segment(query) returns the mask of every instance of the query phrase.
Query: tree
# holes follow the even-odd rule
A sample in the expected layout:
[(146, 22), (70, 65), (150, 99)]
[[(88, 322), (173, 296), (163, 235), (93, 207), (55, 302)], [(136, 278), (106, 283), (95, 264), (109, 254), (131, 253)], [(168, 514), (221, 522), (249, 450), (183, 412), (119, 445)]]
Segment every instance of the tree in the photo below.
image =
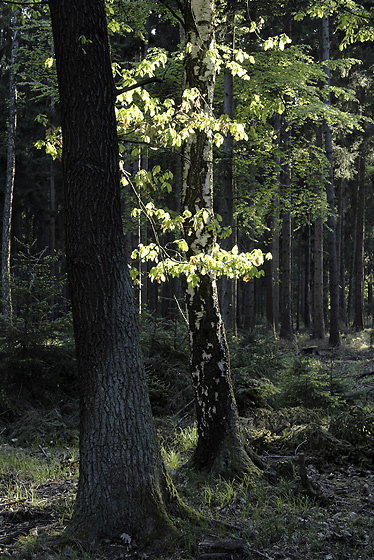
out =
[[(191, 462), (197, 469), (230, 476), (247, 471), (254, 473), (258, 472), (244, 447), (240, 432), (237, 409), (232, 387), (228, 351), (224, 327), (219, 308), (215, 272), (201, 267), (198, 284), (186, 286), (185, 297), (190, 335), (190, 370), (194, 388), (198, 427), (198, 442)], [(204, 126), (188, 135), (182, 146), (183, 160), (181, 213), (186, 212), (193, 216), (200, 215), (198, 227), (193, 227), (192, 218), (184, 224), (185, 237), (188, 247), (186, 253), (190, 263), (201, 253), (208, 253), (215, 242), (215, 234), (212, 226), (213, 214), (213, 190), (212, 131)], [(185, 0), (185, 32), (187, 45), (185, 59), (185, 90), (196, 93), (195, 105), (201, 109), (207, 119), (211, 118), (216, 69), (214, 58), (215, 43), (214, 22), (215, 5), (211, 0)], [(191, 103), (191, 112), (196, 109)]]
[(353, 326), (357, 332), (364, 330), (364, 251), (365, 229), (365, 173), (366, 155), (363, 148), (362, 152), (358, 158), (358, 175), (356, 180), (357, 186), (356, 202), (355, 231), (356, 250), (353, 257), (354, 261), (355, 280), (354, 285), (354, 317)]
[[(323, 274), (324, 270), (323, 263), (323, 218), (320, 212), (315, 219), (314, 224), (314, 271), (313, 294), (313, 337), (319, 339), (324, 339), (324, 324), (323, 301), (323, 289), (324, 285), (323, 280)], [(318, 127), (316, 132), (317, 138), (317, 146), (322, 149), (322, 127)], [(324, 174), (321, 172), (321, 182), (323, 182)], [(318, 185), (315, 190), (320, 191), (320, 187)]]
[(145, 541), (175, 531), (169, 515), (172, 504), (182, 507), (164, 470), (147, 392), (147, 386), (140, 353), (137, 319), (125, 256), (121, 217), (118, 147), (114, 106), (116, 93), (111, 68), (104, 0), (83, 0), (78, 4), (73, 0), (50, 0), (50, 5), (59, 87), (63, 136), (63, 164), (66, 222), (66, 257), (71, 296), (80, 386), (80, 473), (77, 497), (69, 532), (91, 539), (119, 537), (124, 532), (131, 537)]
[[(280, 308), (280, 337), (284, 339), (293, 340), (294, 336), (293, 332), (292, 309), (292, 225), (291, 208), (292, 204), (291, 177), (291, 171), (289, 163), (289, 133), (285, 130), (283, 133), (283, 141), (284, 147), (282, 169), (280, 176), (281, 180), (281, 184), (280, 188), (283, 194), (283, 198), (285, 207), (282, 218), (281, 243), (281, 262), (280, 273), (281, 277)], [(286, 129), (287, 124), (283, 123)]]
[[(329, 211), (327, 222), (328, 230), (329, 273), (330, 299), (330, 334), (329, 341), (332, 346), (340, 346), (339, 321), (339, 296), (338, 271), (335, 206), (334, 182), (332, 152), (332, 131), (326, 120), (323, 121), (323, 131), (324, 135), (326, 156), (329, 162), (328, 178), (326, 184), (326, 193)], [(328, 62), (330, 58), (329, 20), (328, 15), (324, 15), (322, 19), (322, 61)], [(327, 65), (325, 67), (327, 85), (330, 86), (330, 71)], [(327, 106), (331, 105), (330, 93), (328, 93), (326, 100)]]
[(13, 14), (11, 21), (12, 36), (11, 53), (9, 69), (9, 112), (8, 133), (7, 156), (6, 184), (5, 189), (2, 234), (1, 278), (2, 284), (2, 303), (3, 307), (2, 311), (4, 316), (8, 321), (12, 321), (12, 307), (10, 277), (11, 233), (11, 229), (13, 202), (13, 198), (15, 175), (15, 150), (17, 123), (17, 92), (16, 67), (19, 44), (18, 11)]

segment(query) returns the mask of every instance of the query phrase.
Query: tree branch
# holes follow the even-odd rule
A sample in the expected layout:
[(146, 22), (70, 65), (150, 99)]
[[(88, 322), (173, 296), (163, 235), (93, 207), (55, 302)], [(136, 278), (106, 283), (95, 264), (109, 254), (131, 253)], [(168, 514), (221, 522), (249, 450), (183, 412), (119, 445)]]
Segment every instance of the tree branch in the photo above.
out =
[[(160, 0), (161, 4), (165, 6), (166, 8), (184, 28), (184, 23), (183, 16), (180, 15), (176, 13), (176, 12), (169, 4), (166, 0)], [(181, 2), (177, 1), (177, 3), (182, 13), (182, 6)]]
[(139, 87), (142, 87), (150, 83), (158, 82), (163, 84), (163, 80), (161, 78), (153, 77), (149, 77), (151, 78), (147, 78), (129, 86), (127, 86), (121, 89), (116, 89), (116, 96), (118, 96), (122, 94), (123, 93), (130, 91)]

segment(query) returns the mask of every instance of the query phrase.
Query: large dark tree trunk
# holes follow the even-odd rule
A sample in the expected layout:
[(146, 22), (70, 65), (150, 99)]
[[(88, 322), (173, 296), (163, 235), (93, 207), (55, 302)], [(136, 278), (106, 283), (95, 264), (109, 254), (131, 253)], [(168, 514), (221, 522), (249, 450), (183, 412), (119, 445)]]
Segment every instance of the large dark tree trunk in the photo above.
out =
[[(245, 450), (240, 435), (237, 409), (232, 388), (228, 352), (224, 327), (219, 308), (216, 281), (213, 273), (200, 274), (200, 285), (186, 287), (185, 297), (190, 333), (190, 364), (192, 381), (195, 390), (198, 427), (198, 442), (191, 462), (197, 469), (230, 476), (249, 470), (258, 472)], [(213, 214), (213, 169), (211, 132), (198, 129), (186, 139), (183, 145), (183, 158), (181, 212), (188, 210), (194, 215), (204, 208), (209, 212), (209, 217), (201, 222), (196, 230), (191, 222), (185, 224), (185, 238), (188, 244), (187, 258), (192, 259), (201, 252), (208, 252), (215, 240), (215, 235), (208, 226)], [(185, 0), (185, 22), (186, 42), (191, 45), (186, 54), (185, 65), (185, 89), (195, 88), (199, 93), (198, 103), (207, 117), (211, 116), (215, 79), (215, 69), (208, 52), (215, 48), (214, 23), (214, 3), (210, 0)]]
[(50, 0), (50, 4), (60, 93), (63, 136), (63, 166), (65, 195), (67, 267), (71, 293), (77, 356), (81, 391), (80, 414), (80, 472), (78, 490), (70, 532), (91, 539), (118, 537), (125, 532), (132, 538), (144, 540), (161, 537), (174, 528), (167, 514), (172, 493), (165, 474), (151, 411), (140, 351), (136, 311), (125, 256), (121, 217), (118, 151), (114, 106), (115, 92), (111, 69), (104, 0)]

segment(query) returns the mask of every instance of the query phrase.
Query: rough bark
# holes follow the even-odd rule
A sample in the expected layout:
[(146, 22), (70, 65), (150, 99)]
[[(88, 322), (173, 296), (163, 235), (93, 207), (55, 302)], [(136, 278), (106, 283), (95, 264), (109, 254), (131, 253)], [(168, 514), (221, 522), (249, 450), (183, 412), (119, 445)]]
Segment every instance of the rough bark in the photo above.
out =
[(9, 112), (8, 129), (7, 162), (6, 181), (4, 199), (2, 234), (1, 280), (2, 282), (2, 312), (4, 317), (10, 322), (12, 321), (12, 304), (10, 278), (11, 236), (11, 229), (14, 185), (15, 175), (15, 152), (17, 121), (17, 95), (16, 66), (19, 44), (18, 15), (17, 10), (12, 17), (11, 25), (12, 33), (11, 56), (9, 68)]
[(124, 533), (137, 540), (159, 539), (175, 530), (168, 514), (172, 506), (182, 507), (164, 471), (147, 391), (147, 385), (141, 358), (135, 305), (126, 262), (121, 217), (119, 168), (114, 105), (115, 93), (112, 75), (104, 4), (104, 0), (49, 0), (51, 14), (60, 94), (63, 137), (63, 166), (66, 222), (66, 248), (68, 275), (71, 293), (80, 387), (80, 474), (76, 502), (69, 532), (87, 539), (117, 538)]
[[(219, 308), (216, 281), (213, 273), (200, 274), (199, 286), (186, 288), (185, 297), (190, 335), (190, 365), (192, 382), (194, 387), (198, 427), (198, 440), (191, 464), (198, 469), (208, 471), (217, 475), (233, 476), (244, 471), (258, 472), (245, 450), (239, 430), (238, 413), (232, 388), (228, 352), (224, 327)], [(186, 43), (190, 44), (185, 61), (185, 89), (197, 88), (199, 95), (199, 104), (207, 117), (211, 116), (215, 78), (215, 68), (208, 52), (215, 47), (214, 26), (214, 2), (207, 0), (185, 0), (185, 23)], [(202, 209), (207, 209), (212, 217), (213, 213), (213, 184), (212, 133), (208, 130), (196, 130), (183, 143), (183, 158), (181, 212), (189, 210), (193, 215)], [(201, 222), (200, 227), (195, 230), (190, 222), (185, 225), (185, 237), (188, 245), (187, 258), (193, 259), (195, 255), (210, 249), (215, 240), (214, 234), (208, 227), (211, 217), (205, 223)]]

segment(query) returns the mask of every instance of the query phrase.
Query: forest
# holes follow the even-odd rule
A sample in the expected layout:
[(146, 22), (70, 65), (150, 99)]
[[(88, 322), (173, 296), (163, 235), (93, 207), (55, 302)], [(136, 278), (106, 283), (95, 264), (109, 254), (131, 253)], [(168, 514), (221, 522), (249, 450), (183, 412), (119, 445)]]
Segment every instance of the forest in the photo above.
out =
[(0, 395), (0, 555), (25, 560), (163, 560), (315, 560), (368, 560), (374, 558), (374, 396), (374, 288), (372, 185), (374, 171), (373, 118), (373, 79), (374, 3), (368, 0), (83, 0), (0, 1), (0, 206), (1, 224)]

